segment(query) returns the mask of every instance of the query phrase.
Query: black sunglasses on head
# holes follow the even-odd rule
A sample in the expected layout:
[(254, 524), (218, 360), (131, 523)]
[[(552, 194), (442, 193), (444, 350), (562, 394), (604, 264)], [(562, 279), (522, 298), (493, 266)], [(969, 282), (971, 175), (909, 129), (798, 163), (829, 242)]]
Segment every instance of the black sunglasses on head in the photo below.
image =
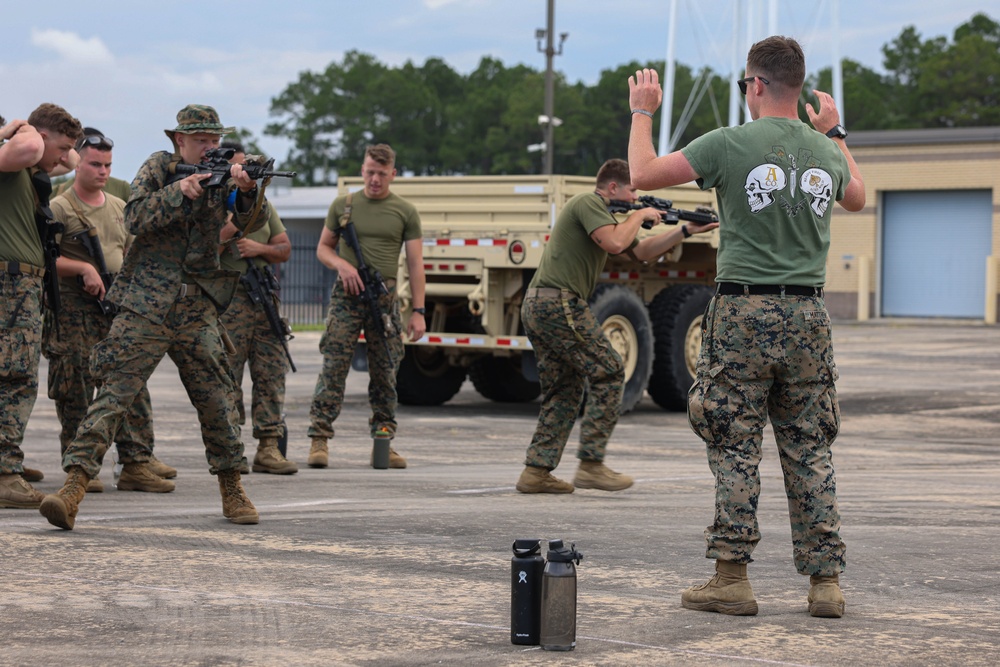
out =
[(741, 94), (745, 96), (747, 92), (747, 88), (748, 84), (756, 79), (758, 79), (765, 84), (769, 84), (771, 82), (769, 80), (763, 77), (757, 76), (752, 76), (736, 81)]
[(101, 135), (91, 135), (82, 137), (77, 143), (76, 150), (79, 150), (86, 146), (92, 146), (96, 147), (105, 146), (108, 148), (113, 148), (114, 143), (111, 139)]

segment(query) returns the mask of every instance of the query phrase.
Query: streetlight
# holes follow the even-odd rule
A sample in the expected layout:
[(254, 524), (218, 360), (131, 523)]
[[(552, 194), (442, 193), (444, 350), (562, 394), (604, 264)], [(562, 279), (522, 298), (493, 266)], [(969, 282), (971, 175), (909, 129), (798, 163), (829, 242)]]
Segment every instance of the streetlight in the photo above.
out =
[[(563, 44), (568, 37), (568, 33), (561, 33), (557, 50), (554, 44), (554, 0), (548, 0), (547, 7), (547, 29), (536, 29), (536, 38), (538, 51), (546, 54), (545, 96), (544, 101), (544, 114), (539, 116), (539, 123), (544, 127), (544, 143), (545, 149), (544, 174), (553, 174), (554, 140), (554, 127), (560, 125), (562, 121), (554, 116), (554, 85), (553, 56), (562, 54)], [(542, 39), (546, 39), (546, 47), (542, 48)]]

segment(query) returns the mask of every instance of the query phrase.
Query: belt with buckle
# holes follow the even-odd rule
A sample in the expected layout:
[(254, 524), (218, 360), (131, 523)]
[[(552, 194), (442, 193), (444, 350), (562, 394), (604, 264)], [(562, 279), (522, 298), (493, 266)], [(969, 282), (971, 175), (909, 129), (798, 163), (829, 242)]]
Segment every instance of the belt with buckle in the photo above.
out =
[(537, 288), (528, 288), (525, 293), (525, 298), (535, 298), (539, 297), (546, 298), (557, 298), (562, 296), (562, 292), (561, 288), (543, 287)]
[(821, 287), (816, 287), (793, 285), (747, 285), (736, 283), (722, 282), (717, 285), (717, 295), (769, 295), (823, 297), (825, 290)]
[(44, 277), (45, 269), (28, 264), (19, 262), (10, 261), (0, 264), (0, 272), (5, 272), (11, 275), (28, 275)]

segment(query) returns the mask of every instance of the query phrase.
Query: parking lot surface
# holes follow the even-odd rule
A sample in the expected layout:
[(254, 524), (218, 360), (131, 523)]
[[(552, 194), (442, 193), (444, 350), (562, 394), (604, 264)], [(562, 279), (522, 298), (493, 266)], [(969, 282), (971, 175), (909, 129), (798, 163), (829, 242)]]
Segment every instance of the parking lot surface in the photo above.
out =
[[(521, 495), (514, 490), (539, 404), (497, 404), (481, 398), (467, 381), (458, 397), (442, 407), (400, 407), (396, 449), (410, 461), (406, 471), (369, 468), (367, 375), (352, 371), (327, 470), (306, 468), (308, 409), (320, 362), (317, 333), (297, 334), (290, 347), (299, 371), (288, 376), (289, 457), (301, 465), (296, 476), (248, 475), (244, 485), (262, 515), (259, 526), (236, 526), (223, 519), (217, 481), (208, 474), (197, 419), (168, 358), (151, 381), (158, 458), (180, 469), (175, 492), (162, 495), (115, 491), (109, 461), (101, 475), (109, 491), (85, 498), (73, 532), (52, 528), (36, 510), (0, 510), (0, 540), (6, 584), (0, 596), (1, 665), (536, 665), (997, 665), (1000, 653), (1000, 328), (959, 323), (882, 322), (834, 325), (843, 426), (834, 450), (849, 567), (841, 579), (848, 606), (843, 619), (814, 619), (807, 614), (808, 579), (793, 570), (786, 504), (773, 439), (767, 433), (759, 515), (763, 536), (749, 571), (761, 612), (753, 618), (684, 611), (678, 603), (681, 589), (708, 579), (713, 563), (704, 558), (703, 530), (712, 520), (713, 484), (702, 446), (681, 414), (663, 412), (648, 397), (620, 421), (608, 450), (608, 464), (638, 479), (632, 489), (614, 494), (582, 489), (571, 495)], [(509, 643), (510, 543), (521, 537), (562, 538), (586, 556), (580, 567), (576, 651), (561, 655)], [(47, 475), (36, 487), (49, 494), (62, 486), (55, 405), (45, 396), (43, 363), (42, 389), (25, 437), (26, 462)], [(572, 480), (575, 446), (572, 440), (556, 475)]]

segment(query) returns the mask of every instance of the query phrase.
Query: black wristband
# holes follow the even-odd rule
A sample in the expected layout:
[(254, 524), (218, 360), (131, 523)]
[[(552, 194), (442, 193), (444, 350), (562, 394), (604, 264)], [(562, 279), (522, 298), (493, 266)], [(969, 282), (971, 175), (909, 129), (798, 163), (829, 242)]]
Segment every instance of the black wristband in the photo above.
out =
[(685, 239), (689, 238), (693, 235), (692, 234), (688, 229), (686, 224), (681, 226), (681, 230), (683, 235)]
[(426, 315), (426, 309), (423, 307), (415, 307), (411, 309), (413, 313), (418, 313), (422, 315)]

